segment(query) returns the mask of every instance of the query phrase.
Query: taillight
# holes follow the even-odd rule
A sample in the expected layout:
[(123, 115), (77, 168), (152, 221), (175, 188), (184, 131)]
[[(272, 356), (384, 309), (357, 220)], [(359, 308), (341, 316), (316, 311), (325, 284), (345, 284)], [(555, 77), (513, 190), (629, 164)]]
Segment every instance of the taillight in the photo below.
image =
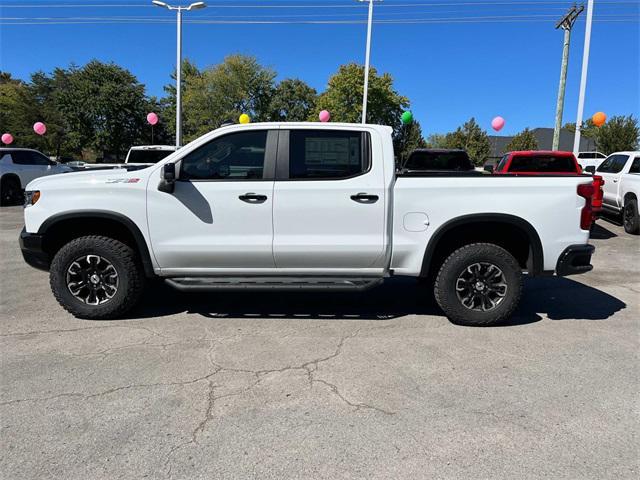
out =
[(577, 188), (577, 194), (585, 199), (585, 204), (581, 211), (580, 226), (582, 230), (590, 230), (592, 224), (594, 219), (594, 212), (592, 203), (592, 199), (594, 195), (595, 190), (593, 184), (580, 184)]
[(601, 210), (603, 205), (603, 191), (604, 179), (600, 176), (594, 175), (593, 178), (593, 183), (592, 183), (594, 191), (592, 198), (592, 206), (594, 210)]

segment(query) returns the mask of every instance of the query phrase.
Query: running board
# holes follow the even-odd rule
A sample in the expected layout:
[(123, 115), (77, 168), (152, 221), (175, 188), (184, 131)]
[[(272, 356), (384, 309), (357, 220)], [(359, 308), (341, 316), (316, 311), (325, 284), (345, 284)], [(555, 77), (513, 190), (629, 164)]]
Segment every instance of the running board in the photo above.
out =
[(380, 277), (365, 277), (361, 278), (349, 277), (180, 277), (166, 278), (165, 282), (174, 288), (181, 291), (242, 290), (320, 290), (343, 291), (363, 291), (378, 285), (384, 280)]

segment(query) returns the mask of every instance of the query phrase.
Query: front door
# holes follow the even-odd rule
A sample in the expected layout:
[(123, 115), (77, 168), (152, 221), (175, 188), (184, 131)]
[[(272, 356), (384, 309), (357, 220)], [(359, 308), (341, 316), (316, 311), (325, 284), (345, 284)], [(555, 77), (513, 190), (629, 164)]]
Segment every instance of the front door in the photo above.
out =
[(294, 273), (317, 274), (381, 274), (385, 265), (385, 191), (382, 157), (372, 159), (370, 132), (351, 129), (319, 130), (300, 128), (280, 131), (276, 180), (274, 191), (274, 255), (277, 268)]
[(148, 212), (149, 232), (154, 255), (164, 275), (253, 273), (275, 268), (272, 250), (272, 216), (275, 157), (277, 131), (260, 130), (249, 126), (245, 130), (224, 134), (189, 152), (179, 162), (180, 168), (173, 195), (156, 190), (162, 169), (158, 169), (158, 178), (150, 180), (148, 188)]
[(620, 175), (629, 157), (626, 155), (616, 154), (608, 157), (597, 169), (597, 175), (601, 175), (605, 182), (603, 186), (603, 203), (615, 207), (619, 207), (618, 200), (618, 194)]

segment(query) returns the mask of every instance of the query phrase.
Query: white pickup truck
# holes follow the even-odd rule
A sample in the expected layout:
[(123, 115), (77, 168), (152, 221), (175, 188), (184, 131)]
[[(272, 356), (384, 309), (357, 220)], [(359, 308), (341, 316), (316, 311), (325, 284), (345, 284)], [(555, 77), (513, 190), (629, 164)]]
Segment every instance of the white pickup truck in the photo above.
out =
[(593, 178), (585, 175), (519, 175), (485, 176), (470, 172), (395, 171), (391, 128), (377, 125), (309, 123), (257, 123), (224, 127), (208, 133), (148, 169), (130, 172), (117, 170), (81, 172), (35, 181), (28, 186), (24, 229), (20, 237), (23, 256), (30, 265), (50, 271), (52, 291), (62, 306), (77, 317), (99, 319), (121, 316), (137, 302), (146, 279), (160, 277), (180, 291), (203, 291), (234, 288), (359, 290), (372, 287), (391, 276), (421, 277), (433, 280), (436, 301), (452, 322), (469, 325), (489, 325), (506, 320), (515, 310), (522, 294), (522, 271), (529, 275), (553, 274), (566, 275), (591, 271), (590, 260), (594, 247), (588, 244), (592, 215)]
[(638, 200), (640, 196), (640, 150), (612, 153), (597, 169), (596, 173), (604, 179), (603, 207), (617, 215), (622, 214), (624, 228), (627, 233), (640, 234), (640, 218), (638, 210)]

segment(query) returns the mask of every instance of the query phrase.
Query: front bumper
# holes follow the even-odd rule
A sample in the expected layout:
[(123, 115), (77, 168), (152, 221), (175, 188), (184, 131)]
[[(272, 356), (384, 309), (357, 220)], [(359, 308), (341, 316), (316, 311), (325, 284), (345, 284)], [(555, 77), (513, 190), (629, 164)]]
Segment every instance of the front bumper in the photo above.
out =
[(38, 234), (28, 233), (24, 227), (19, 236), (19, 243), (23, 257), (26, 263), (35, 268), (48, 271), (50, 264), (50, 259), (48, 254), (42, 249), (43, 240), (43, 236)]
[(566, 248), (559, 257), (556, 267), (556, 274), (559, 276), (565, 276), (585, 273), (592, 270), (593, 267), (590, 263), (592, 254), (595, 250), (594, 245), (586, 245), (572, 245)]

